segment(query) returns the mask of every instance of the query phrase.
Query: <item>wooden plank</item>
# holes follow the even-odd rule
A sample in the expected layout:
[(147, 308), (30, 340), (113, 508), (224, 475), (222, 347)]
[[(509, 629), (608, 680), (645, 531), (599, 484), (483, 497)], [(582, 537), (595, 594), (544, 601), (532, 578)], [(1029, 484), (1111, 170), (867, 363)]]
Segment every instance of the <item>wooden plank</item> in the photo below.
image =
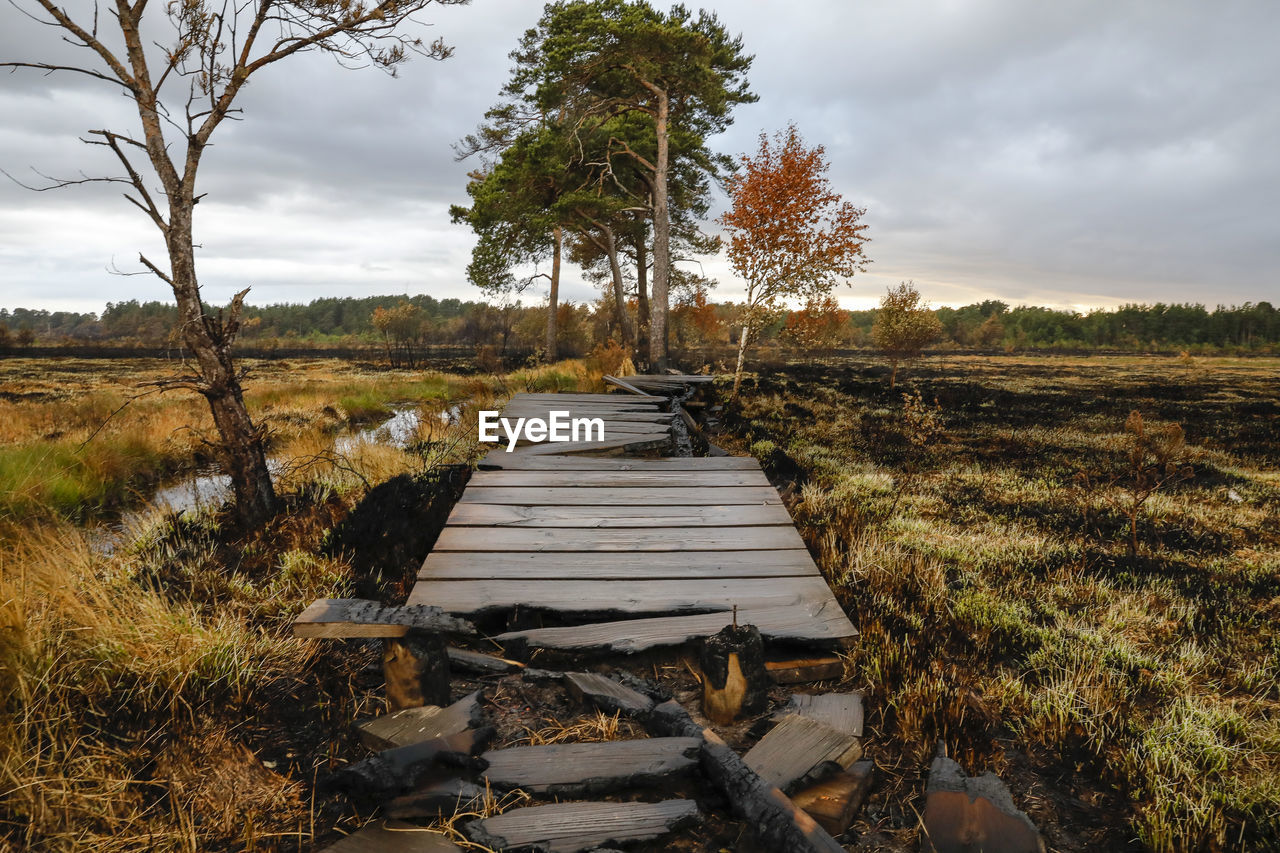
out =
[(651, 397), (654, 396), (621, 379), (610, 375), (603, 375), (603, 381), (636, 395), (643, 397)]
[(597, 452), (611, 450), (635, 452), (671, 447), (672, 435), (666, 432), (619, 436), (615, 438), (596, 441), (530, 444), (523, 447), (518, 451), (532, 455), (540, 455)]
[(376, 602), (360, 599), (318, 599), (306, 608), (295, 620), (292, 627), (294, 636), (312, 638), (403, 637), (412, 629), (459, 634), (475, 634), (475, 629), (469, 622), (445, 615), (439, 608), (417, 605), (401, 607), (382, 606)]
[(513, 470), (588, 470), (595, 471), (720, 470), (759, 470), (759, 463), (752, 457), (731, 456), (715, 457), (670, 457), (646, 459), (616, 458), (597, 458), (572, 455), (551, 456), (533, 458), (523, 457), (513, 458), (512, 464), (507, 467)]
[(358, 801), (376, 801), (406, 793), (424, 785), (442, 781), (463, 772), (483, 769), (481, 762), (471, 756), (483, 750), (495, 730), (486, 726), (382, 751), (340, 769), (321, 780), (321, 789), (325, 791), (339, 791)]
[(636, 399), (636, 395), (607, 392), (596, 393), (582, 392), (521, 392), (513, 395), (510, 400), (565, 400), (614, 402), (627, 404), (660, 405), (666, 402), (664, 398), (655, 398), (646, 396)]
[(525, 552), (431, 552), (426, 558), (418, 576), (423, 579), (569, 580), (584, 579), (606, 580), (680, 578), (817, 576), (819, 572), (807, 551), (775, 550), (749, 553), (722, 551), (650, 552), (638, 554), (616, 553), (605, 558), (589, 553)]
[(650, 698), (599, 673), (571, 672), (564, 674), (564, 683), (569, 693), (578, 700), (607, 713), (622, 713), (633, 715), (646, 713), (652, 708), (654, 703)]
[(796, 715), (788, 715), (762, 738), (743, 758), (744, 763), (758, 774), (761, 778), (785, 791), (824, 762), (834, 762), (845, 768), (861, 757), (862, 751), (858, 738), (831, 728), (819, 722)]
[(488, 751), (480, 757), (489, 763), (483, 775), (495, 787), (507, 789), (519, 788), (530, 792), (559, 796), (599, 793), (636, 786), (651, 785), (670, 776), (689, 772), (695, 767), (700, 741), (694, 738), (646, 738), (637, 740), (590, 743), (559, 744), (519, 747)]
[(863, 694), (856, 692), (812, 695), (804, 694), (793, 694), (786, 707), (775, 716), (784, 717), (790, 713), (822, 723), (839, 732), (861, 738), (863, 731)]
[(481, 487), (466, 488), (461, 500), (470, 503), (567, 506), (620, 505), (672, 507), (677, 506), (715, 506), (731, 504), (752, 505), (782, 505), (781, 497), (772, 486), (691, 488), (679, 487), (657, 488), (601, 488)]
[(428, 706), (406, 709), (355, 724), (359, 738), (366, 747), (376, 751), (391, 749), (459, 733), (480, 722), (479, 694), (478, 690), (448, 707)]
[(736, 605), (740, 608), (772, 608), (803, 604), (814, 604), (830, 597), (830, 592), (820, 576), (780, 578), (711, 578), (664, 580), (584, 580), (578, 581), (544, 580), (526, 584), (497, 583), (487, 580), (419, 580), (410, 595), (409, 604), (432, 604), (454, 614), (478, 614), (515, 608), (544, 609), (563, 613), (676, 614), (710, 610), (729, 611)]
[(790, 684), (841, 679), (844, 673), (844, 661), (836, 656), (822, 656), (820, 657), (791, 659), (764, 662), (766, 669), (771, 679), (777, 684)]
[(470, 487), (597, 487), (642, 488), (673, 486), (698, 487), (771, 486), (763, 471), (630, 471), (623, 473), (607, 471), (550, 471), (499, 471), (479, 472), (473, 475), (469, 483)]
[(844, 853), (844, 848), (806, 813), (796, 807), (779, 789), (763, 780), (743, 762), (742, 758), (711, 729), (694, 722), (684, 708), (673, 700), (657, 705), (646, 721), (646, 727), (658, 734), (697, 737), (701, 742), (701, 768), (723, 796), (734, 815), (743, 820), (761, 843), (760, 848), (781, 853)]
[(848, 770), (834, 775), (796, 793), (792, 798), (793, 803), (811, 816), (831, 835), (838, 836), (845, 832), (851, 824), (871, 787), (873, 766), (871, 761), (858, 761)]
[[(535, 647), (576, 651), (607, 650), (630, 654), (661, 646), (678, 645), (716, 633), (733, 621), (733, 613), (720, 612), (708, 614), (614, 621), (566, 627), (541, 628), (507, 632), (496, 637), (497, 641), (505, 643), (524, 643)], [(834, 600), (830, 599), (818, 605), (742, 610), (737, 613), (738, 624), (755, 624), (766, 639), (785, 641), (803, 641), (826, 645), (846, 646), (856, 640), (857, 632)]]
[(474, 784), (456, 777), (395, 798), (382, 805), (382, 813), (389, 818), (405, 819), (422, 818), (433, 820), (452, 817), (459, 812), (477, 811), (483, 807), (487, 791)]
[(321, 853), (461, 853), (461, 848), (452, 843), (446, 836), (413, 824), (397, 821), (375, 820), (342, 839), (322, 849)]
[(552, 411), (567, 412), (569, 417), (600, 417), (605, 419), (633, 417), (637, 420), (665, 419), (671, 420), (678, 415), (674, 412), (664, 412), (652, 406), (583, 403), (563, 401), (542, 402), (526, 401), (511, 404), (501, 410), (500, 416), (509, 419), (532, 416), (547, 418)]
[(471, 840), (496, 850), (514, 848), (536, 847), (552, 853), (576, 853), (609, 845), (652, 840), (698, 819), (700, 813), (692, 800), (669, 800), (656, 803), (571, 802), (515, 809), (468, 824), (466, 831)]
[(433, 552), (485, 552), (489, 551), (564, 552), (617, 552), (718, 551), (803, 550), (805, 544), (792, 526), (773, 525), (754, 527), (701, 527), (692, 533), (682, 527), (624, 528), (581, 528), (485, 527), (445, 526), (433, 548)]
[[(448, 518), (447, 526), (576, 528), (679, 528), (792, 526), (792, 520), (785, 508), (777, 505), (703, 506), (671, 508), (644, 506), (529, 506), (458, 503)], [(699, 535), (691, 530), (684, 535)]]
[[(583, 412), (574, 410), (558, 419), (565, 422), (561, 430), (572, 435), (572, 419), (598, 420), (603, 422), (607, 433), (611, 428), (617, 431), (623, 430), (638, 431), (648, 428), (653, 432), (668, 429), (676, 416), (667, 414)], [(550, 422), (550, 414), (551, 410), (562, 411), (553, 408), (547, 409), (523, 408), (517, 411), (503, 413), (512, 428), (516, 426), (517, 419), (527, 419), (534, 418)], [(598, 425), (593, 423), (586, 425), (598, 432)], [(505, 431), (499, 422), (497, 430), (505, 436)], [(584, 427), (579, 426), (580, 436), (584, 431)]]
[(449, 646), (447, 653), (451, 669), (477, 673), (504, 673), (513, 672), (525, 668), (526, 664), (483, 653)]

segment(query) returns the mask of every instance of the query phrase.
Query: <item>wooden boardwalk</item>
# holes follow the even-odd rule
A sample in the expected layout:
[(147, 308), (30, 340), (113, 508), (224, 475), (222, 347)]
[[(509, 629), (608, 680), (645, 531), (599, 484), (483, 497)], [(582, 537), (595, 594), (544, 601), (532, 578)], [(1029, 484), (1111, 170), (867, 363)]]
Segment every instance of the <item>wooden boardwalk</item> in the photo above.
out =
[(667, 399), (632, 395), (576, 394), (516, 394), (502, 413), (504, 417), (548, 417), (552, 410), (604, 420), (605, 440), (521, 445), (490, 452), (474, 476), (421, 569), (408, 603), (434, 605), (456, 616), (477, 616), (518, 610), (546, 613), (550, 622), (570, 620), (578, 625), (514, 630), (496, 637), (501, 642), (562, 649), (604, 649), (625, 652), (678, 643), (715, 633), (732, 621), (735, 606), (739, 622), (756, 624), (766, 638), (832, 647), (845, 646), (857, 635), (809, 555), (777, 493), (753, 458), (647, 458), (589, 455), (670, 448), (673, 413), (663, 411)]

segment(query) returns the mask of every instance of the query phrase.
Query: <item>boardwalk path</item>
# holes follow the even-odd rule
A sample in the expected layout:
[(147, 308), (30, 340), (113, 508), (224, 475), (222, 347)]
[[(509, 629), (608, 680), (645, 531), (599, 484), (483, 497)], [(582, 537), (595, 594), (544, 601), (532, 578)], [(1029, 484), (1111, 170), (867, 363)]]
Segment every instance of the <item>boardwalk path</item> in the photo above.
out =
[(604, 441), (530, 444), (492, 451), (474, 476), (421, 570), (408, 603), (435, 605), (454, 615), (473, 616), (522, 608), (585, 624), (513, 631), (497, 636), (500, 642), (561, 649), (633, 652), (713, 634), (732, 621), (735, 606), (739, 623), (755, 623), (766, 638), (832, 647), (845, 646), (857, 635), (809, 555), (777, 493), (753, 458), (645, 458), (587, 455), (670, 448), (672, 415), (665, 398), (604, 394), (515, 394), (503, 412), (503, 417), (547, 417), (551, 410), (569, 410), (572, 416), (605, 419)]

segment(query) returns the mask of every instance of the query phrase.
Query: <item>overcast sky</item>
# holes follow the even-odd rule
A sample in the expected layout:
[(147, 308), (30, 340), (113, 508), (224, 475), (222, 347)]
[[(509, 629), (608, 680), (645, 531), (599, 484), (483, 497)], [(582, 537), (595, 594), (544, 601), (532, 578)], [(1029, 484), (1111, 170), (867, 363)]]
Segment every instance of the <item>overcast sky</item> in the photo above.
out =
[[(710, 5), (756, 57), (749, 78), (760, 102), (738, 109), (734, 127), (711, 144), (725, 153), (748, 151), (758, 133), (795, 122), (810, 143), (825, 144), (835, 188), (867, 210), (872, 267), (838, 292), (846, 307), (872, 306), (888, 285), (911, 278), (935, 304), (959, 305), (983, 299), (1080, 308), (1143, 301), (1226, 303), (1280, 299), (1280, 2), (1027, 2), (1023, 0), (921, 0), (910, 2), (727, 0)], [(415, 59), (395, 79), (375, 70), (345, 71), (323, 56), (296, 57), (266, 70), (243, 93), (244, 121), (219, 128), (203, 168), (196, 226), (201, 280), (206, 298), (218, 303), (251, 284), (251, 303), (302, 302), (321, 296), (409, 293), (475, 298), (463, 275), (473, 238), (447, 218), (448, 204), (465, 201), (467, 163), (454, 162), (450, 145), (475, 126), (509, 74), (508, 53), (543, 8), (532, 0), (476, 0), (469, 6), (430, 9), (424, 34), (449, 40), (457, 54), (443, 63)], [(109, 267), (134, 271), (138, 252), (164, 257), (155, 229), (108, 184), (31, 193), (0, 177), (0, 306), (100, 311), (106, 301), (171, 298), (153, 277), (112, 277)], [(89, 129), (108, 127), (133, 131), (138, 118), (117, 90), (89, 78), (0, 73), (0, 167), (22, 179), (117, 172), (108, 152), (76, 141)], [(0, 3), (0, 60), (74, 59), (54, 32)], [(715, 299), (737, 298), (741, 288), (722, 257), (704, 259), (704, 271), (721, 281)], [(563, 291), (573, 300), (592, 298), (592, 289), (571, 276)]]

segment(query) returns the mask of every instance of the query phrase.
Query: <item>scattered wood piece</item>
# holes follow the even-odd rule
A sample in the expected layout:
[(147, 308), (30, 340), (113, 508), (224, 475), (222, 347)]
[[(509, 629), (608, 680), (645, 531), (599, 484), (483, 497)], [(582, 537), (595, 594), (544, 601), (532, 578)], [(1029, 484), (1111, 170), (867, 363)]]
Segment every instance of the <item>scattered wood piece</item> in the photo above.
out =
[(844, 662), (838, 656), (820, 656), (822, 657), (805, 658), (774, 661), (766, 661), (765, 666), (774, 683), (787, 684), (842, 679), (844, 672)]
[(389, 706), (394, 710), (434, 705), (441, 706), (448, 703), (450, 695), (450, 676), (449, 661), (444, 640), (439, 634), (415, 631), (403, 637), (384, 639), (383, 668)]
[(823, 723), (836, 731), (857, 737), (862, 737), (864, 716), (863, 707), (863, 694), (858, 692), (813, 695), (801, 694), (793, 694), (784, 709), (776, 714), (775, 718), (779, 720), (789, 714), (794, 714)]
[(461, 849), (441, 834), (410, 824), (396, 821), (376, 820), (333, 844), (323, 848), (322, 853), (461, 853)]
[(695, 738), (674, 738), (670, 737), (596, 743), (577, 743), (516, 747), (486, 752), (481, 757), (489, 764), (484, 774), (489, 783), (498, 788), (518, 788), (532, 792), (557, 796), (593, 794), (637, 786), (649, 785), (671, 776), (691, 771), (695, 767), (700, 741)]
[(324, 789), (341, 791), (354, 799), (365, 801), (380, 801), (456, 775), (461, 771), (481, 772), (485, 765), (481, 759), (474, 757), (494, 735), (494, 729), (484, 727), (383, 751), (338, 770), (325, 779), (323, 785)]
[(697, 805), (691, 800), (669, 800), (655, 803), (574, 802), (514, 809), (495, 816), (470, 823), (465, 829), (472, 841), (495, 849), (534, 848), (552, 853), (576, 853), (609, 844), (652, 840), (699, 819)]
[(844, 849), (808, 814), (794, 805), (777, 787), (768, 783), (743, 762), (742, 758), (710, 729), (698, 725), (678, 703), (669, 701), (656, 706), (645, 722), (657, 734), (699, 737), (702, 741), (701, 758), (702, 769), (729, 802), (734, 814), (746, 821), (763, 844), (774, 853), (844, 853)]
[[(534, 647), (581, 651), (592, 649), (604, 649), (629, 654), (664, 645), (678, 645), (715, 633), (732, 621), (732, 612), (723, 611), (707, 614), (622, 620), (573, 626), (514, 630), (497, 636), (496, 640), (505, 644), (521, 640)], [(765, 638), (848, 646), (855, 641), (858, 633), (833, 599), (816, 606), (800, 605), (739, 611), (739, 620), (755, 624)]]
[(650, 394), (623, 380), (609, 375), (604, 375), (603, 381), (639, 396), (658, 399), (654, 395)]
[(387, 818), (402, 819), (435, 819), (450, 817), (459, 812), (479, 810), (484, 801), (487, 791), (477, 785), (458, 778), (454, 778), (395, 798), (383, 805), (382, 812)]
[(1044, 853), (1045, 845), (1035, 826), (1027, 816), (1015, 807), (1007, 787), (992, 773), (969, 778), (957, 763), (941, 754), (933, 759), (926, 789), (927, 798), (923, 820), (921, 852), (928, 853)]
[(524, 668), (525, 664), (484, 653), (453, 647), (448, 647), (447, 652), (448, 659), (452, 668), (457, 670), (482, 674), (495, 673), (507, 673), (517, 671)]
[(794, 804), (808, 813), (832, 836), (839, 836), (847, 830), (860, 809), (871, 786), (873, 765), (870, 760), (855, 762), (849, 770), (840, 772), (796, 793), (792, 798)]
[(589, 704), (606, 713), (620, 712), (627, 715), (647, 713), (654, 705), (653, 701), (646, 696), (603, 675), (595, 673), (573, 672), (564, 674), (564, 682), (568, 691), (575, 699)]
[(824, 762), (833, 761), (846, 768), (861, 757), (861, 748), (858, 738), (835, 730), (822, 723), (793, 714), (785, 717), (743, 757), (744, 763), (755, 771), (767, 782), (784, 790), (801, 780), (814, 768)]
[(363, 745), (374, 750), (385, 750), (459, 733), (480, 723), (479, 690), (447, 707), (425, 706), (406, 709), (356, 724), (357, 733)]
[(424, 605), (412, 605), (397, 607), (384, 606), (372, 601), (360, 599), (318, 599), (306, 608), (293, 622), (293, 636), (313, 638), (403, 637), (412, 629), (470, 635), (475, 633), (474, 626), (465, 620), (447, 615), (439, 607)]
[(704, 641), (699, 656), (703, 691), (702, 700), (703, 713), (713, 722), (724, 725), (746, 716), (760, 712), (767, 705), (769, 682), (764, 665), (763, 642), (758, 629), (753, 625), (728, 625)]

